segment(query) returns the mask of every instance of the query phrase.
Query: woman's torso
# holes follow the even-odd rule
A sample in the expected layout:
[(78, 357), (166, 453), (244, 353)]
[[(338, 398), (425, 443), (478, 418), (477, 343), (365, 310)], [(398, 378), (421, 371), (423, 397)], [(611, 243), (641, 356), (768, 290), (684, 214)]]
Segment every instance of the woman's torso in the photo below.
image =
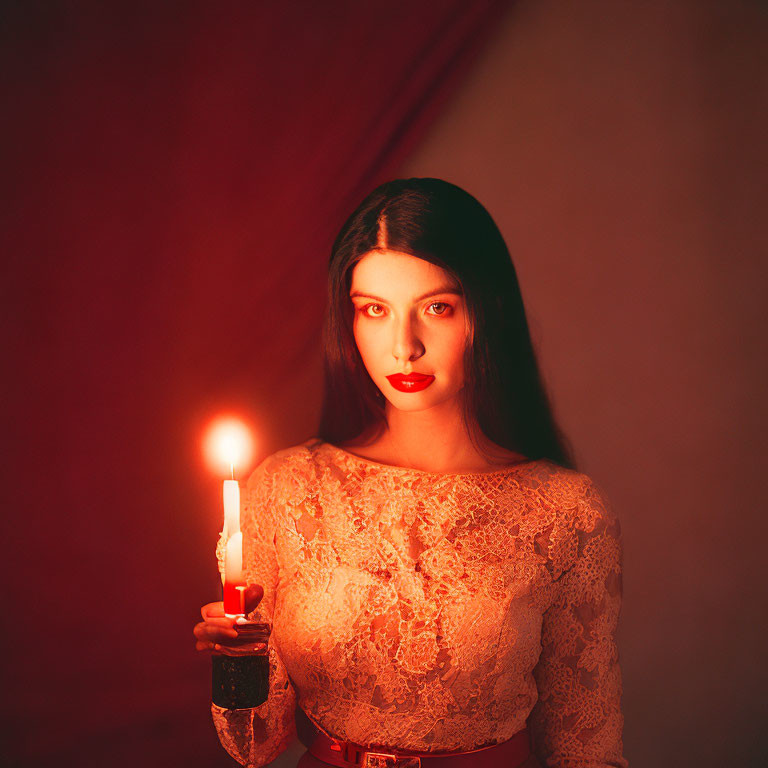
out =
[(352, 454), (323, 442), (296, 448), (291, 482), (300, 487), (279, 511), (276, 540), (279, 575), (275, 606), (273, 638), (298, 693), (300, 706), (328, 732), (358, 743), (395, 744), (413, 750), (461, 750), (504, 741), (522, 728), (538, 696), (532, 672), (540, 653), (542, 615), (552, 602), (554, 581), (574, 551), (573, 532), (559, 511), (567, 507), (573, 491), (563, 479), (575, 474), (546, 460), (526, 462), (491, 472), (443, 475), (388, 465)]

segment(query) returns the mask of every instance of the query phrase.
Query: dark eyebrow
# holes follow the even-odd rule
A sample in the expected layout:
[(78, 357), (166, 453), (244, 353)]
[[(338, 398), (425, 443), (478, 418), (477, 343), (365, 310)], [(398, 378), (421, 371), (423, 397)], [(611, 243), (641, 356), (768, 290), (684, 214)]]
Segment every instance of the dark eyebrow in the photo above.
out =
[[(459, 296), (463, 295), (461, 289), (454, 286), (448, 285), (430, 291), (418, 297), (413, 301), (418, 302), (429, 297), (441, 294), (449, 294)], [(363, 293), (358, 291), (350, 292), (350, 298), (354, 298), (359, 297), (371, 299), (385, 303), (387, 303), (385, 299), (369, 294)]]

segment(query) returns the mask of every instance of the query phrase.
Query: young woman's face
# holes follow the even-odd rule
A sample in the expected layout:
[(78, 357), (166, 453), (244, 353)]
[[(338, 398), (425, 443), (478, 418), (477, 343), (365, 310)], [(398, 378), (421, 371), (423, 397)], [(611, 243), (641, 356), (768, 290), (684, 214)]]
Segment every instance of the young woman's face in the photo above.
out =
[(407, 411), (421, 411), (456, 398), (464, 383), (463, 358), (470, 331), (464, 300), (459, 287), (446, 271), (431, 263), (404, 253), (388, 250), (368, 252), (354, 267), (350, 293), (354, 308), (354, 336), (364, 364), (371, 378), (393, 407)]

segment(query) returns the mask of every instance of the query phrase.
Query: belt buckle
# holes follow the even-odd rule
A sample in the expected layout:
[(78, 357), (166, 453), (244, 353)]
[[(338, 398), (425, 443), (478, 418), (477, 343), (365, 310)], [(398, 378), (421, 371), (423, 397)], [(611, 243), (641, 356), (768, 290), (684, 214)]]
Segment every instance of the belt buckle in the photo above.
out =
[(399, 756), (389, 753), (372, 752), (366, 751), (363, 756), (361, 768), (421, 768), (421, 762), (419, 757), (411, 757)]

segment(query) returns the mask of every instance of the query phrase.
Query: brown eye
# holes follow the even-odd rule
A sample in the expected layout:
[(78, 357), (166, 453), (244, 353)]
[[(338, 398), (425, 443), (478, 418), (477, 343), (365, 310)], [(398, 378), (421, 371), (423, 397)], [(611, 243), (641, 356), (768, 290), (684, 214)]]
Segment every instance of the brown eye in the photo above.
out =
[(438, 315), (442, 315), (446, 313), (450, 308), (449, 304), (442, 302), (433, 302), (429, 308), (431, 309), (437, 307), (437, 308), (432, 314)]
[(375, 304), (370, 304), (365, 307), (363, 311), (367, 314), (372, 317), (380, 317), (383, 312), (381, 305)]

